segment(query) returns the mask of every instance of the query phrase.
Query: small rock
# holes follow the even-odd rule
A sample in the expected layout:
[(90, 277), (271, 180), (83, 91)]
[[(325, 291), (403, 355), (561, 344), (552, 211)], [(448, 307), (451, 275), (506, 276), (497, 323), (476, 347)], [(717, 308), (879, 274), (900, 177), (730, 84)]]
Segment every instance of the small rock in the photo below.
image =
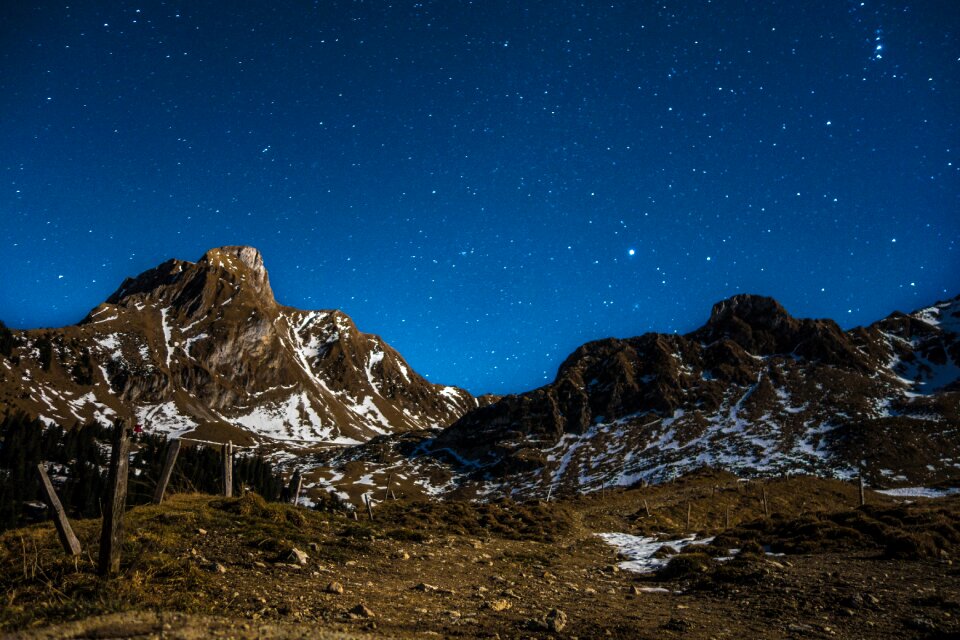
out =
[(854, 608), (862, 608), (865, 604), (865, 600), (863, 596), (859, 593), (855, 593), (844, 601), (849, 607)]
[(326, 593), (337, 594), (344, 594), (344, 588), (342, 584), (336, 581), (332, 581), (326, 586), (325, 591)]
[(316, 542), (310, 542), (309, 545), (310, 550), (314, 552), (318, 552), (319, 550), (319, 544)]
[(584, 589), (584, 593), (588, 595), (593, 595), (597, 594), (597, 590), (591, 587), (587, 587)]
[(357, 605), (348, 612), (352, 617), (363, 618), (370, 618), (376, 615), (367, 607), (362, 603)]
[(425, 592), (435, 592), (440, 589), (436, 586), (421, 582), (413, 587), (413, 589), (418, 591)]
[(671, 617), (662, 627), (665, 629), (674, 631), (683, 632), (689, 629), (690, 625), (688, 622), (682, 619), (678, 618)]
[(640, 589), (640, 588), (635, 585), (632, 585), (629, 590), (630, 595), (638, 595), (642, 593)]
[(906, 626), (915, 630), (931, 633), (935, 632), (939, 629), (937, 626), (931, 619), (919, 616), (917, 616), (906, 620)]
[(483, 608), (491, 610), (497, 612), (507, 610), (512, 608), (512, 604), (509, 600), (503, 599), (498, 599), (484, 603)]
[(296, 548), (292, 548), (288, 554), (287, 558), (290, 562), (295, 563), (301, 565), (306, 565), (309, 557), (306, 553)]
[(554, 608), (547, 613), (544, 619), (544, 624), (549, 631), (556, 632), (561, 632), (565, 627), (567, 623), (567, 616), (561, 609)]
[(215, 573), (224, 574), (228, 571), (225, 566), (219, 563), (212, 563), (209, 569)]
[(195, 532), (199, 535), (206, 535), (207, 533), (207, 531), (206, 530), (202, 528), (198, 528)]

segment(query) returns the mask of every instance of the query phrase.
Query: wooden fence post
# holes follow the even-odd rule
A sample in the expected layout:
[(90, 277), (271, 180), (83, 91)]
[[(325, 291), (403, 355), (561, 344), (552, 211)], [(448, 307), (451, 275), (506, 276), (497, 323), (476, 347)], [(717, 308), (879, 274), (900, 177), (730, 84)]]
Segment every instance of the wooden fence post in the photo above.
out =
[(730, 509), (728, 505), (725, 510), (725, 529), (729, 529), (730, 527)]
[(69, 554), (75, 556), (81, 554), (81, 546), (70, 525), (60, 501), (45, 470), (44, 463), (40, 462), (37, 467), (41, 482), (45, 492), (46, 503), (51, 513), (59, 538), (64, 549)]
[(298, 504), (299, 497), (302, 489), (302, 476), (299, 469), (295, 469), (288, 486), (288, 492), (290, 495), (291, 504)]
[(863, 474), (861, 473), (858, 477), (859, 499), (859, 504), (861, 507), (865, 505), (866, 502), (865, 497), (865, 487)]
[(762, 487), (762, 504), (765, 517), (769, 517), (769, 511), (768, 506), (767, 495), (765, 487)]
[(644, 499), (643, 502), (644, 509), (647, 517), (651, 516), (650, 510), (646, 499)]
[(123, 537), (123, 522), (127, 491), (127, 482), (129, 463), (130, 436), (127, 425), (121, 420), (115, 423), (107, 490), (108, 494), (104, 502), (104, 511), (98, 562), (98, 575), (106, 576), (119, 571), (121, 550)]
[(223, 495), (226, 497), (232, 497), (233, 489), (233, 446), (232, 441), (228, 441), (228, 443), (222, 446), (222, 475)]
[(366, 503), (367, 508), (370, 521), (374, 521), (374, 516), (372, 507), (372, 503), (371, 499), (368, 494), (364, 494), (364, 499)]
[(153, 498), (154, 504), (161, 504), (165, 491), (170, 479), (180, 449), (181, 443), (180, 439), (173, 439), (168, 446), (167, 454), (164, 466), (157, 484)]
[(689, 532), (691, 521), (691, 504), (688, 500), (687, 504), (686, 523), (686, 528)]
[(384, 496), (383, 501), (385, 502), (389, 496), (390, 486), (392, 479), (392, 473), (390, 473), (387, 478), (386, 485), (384, 492)]

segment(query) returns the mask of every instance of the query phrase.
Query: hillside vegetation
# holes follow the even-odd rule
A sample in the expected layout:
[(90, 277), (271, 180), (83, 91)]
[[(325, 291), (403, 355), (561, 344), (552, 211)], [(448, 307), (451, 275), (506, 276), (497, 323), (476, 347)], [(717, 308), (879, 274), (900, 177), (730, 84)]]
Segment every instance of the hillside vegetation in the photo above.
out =
[[(128, 512), (120, 575), (108, 580), (95, 577), (99, 519), (74, 522), (85, 552), (77, 559), (64, 556), (52, 526), (45, 523), (0, 534), (0, 630), (21, 637), (195, 637), (214, 632), (236, 637), (318, 637), (318, 633), (396, 637), (651, 637), (938, 637), (960, 633), (960, 569), (954, 563), (960, 548), (960, 497), (903, 503), (868, 491), (868, 505), (858, 508), (857, 488), (849, 483), (803, 477), (744, 482), (729, 474), (703, 471), (664, 485), (602, 492), (561, 502), (494, 503), (386, 501), (376, 506), (372, 522), (364, 512), (358, 520), (331, 501), (314, 510), (268, 502), (253, 493), (231, 499), (199, 494), (177, 494), (160, 506), (137, 506)], [(691, 533), (716, 536), (713, 543), (657, 552), (665, 559), (659, 573), (637, 574), (619, 569), (617, 551), (595, 535), (606, 531), (677, 539)]]

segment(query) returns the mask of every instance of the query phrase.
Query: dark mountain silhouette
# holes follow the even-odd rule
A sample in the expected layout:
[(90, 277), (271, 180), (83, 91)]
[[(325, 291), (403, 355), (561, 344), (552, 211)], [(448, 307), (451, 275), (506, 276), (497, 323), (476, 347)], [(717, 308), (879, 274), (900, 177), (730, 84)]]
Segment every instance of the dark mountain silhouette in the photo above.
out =
[(581, 346), (563, 362), (553, 383), (524, 394), (509, 396), (467, 414), (432, 441), (432, 450), (454, 452), (476, 478), (507, 479), (514, 490), (593, 489), (609, 483), (628, 485), (640, 480), (662, 480), (696, 466), (709, 465), (752, 474), (803, 472), (830, 475), (854, 475), (863, 463), (870, 478), (928, 483), (960, 476), (960, 297), (906, 315), (898, 312), (869, 326), (844, 331), (832, 320), (795, 319), (774, 299), (741, 294), (716, 304), (705, 326), (687, 335), (647, 334), (635, 338), (598, 340)]

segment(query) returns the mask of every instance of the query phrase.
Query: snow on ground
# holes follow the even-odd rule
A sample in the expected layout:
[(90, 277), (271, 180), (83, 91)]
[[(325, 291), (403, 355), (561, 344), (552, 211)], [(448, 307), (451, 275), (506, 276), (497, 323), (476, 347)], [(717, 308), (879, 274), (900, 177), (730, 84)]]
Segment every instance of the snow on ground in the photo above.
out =
[(138, 423), (142, 425), (147, 433), (165, 433), (171, 439), (180, 437), (196, 429), (199, 425), (192, 418), (180, 414), (174, 402), (170, 402), (154, 405), (144, 405), (136, 408), (135, 412)]
[(382, 435), (387, 433), (387, 430), (378, 425), (389, 428), (389, 422), (376, 404), (372, 396), (363, 396), (361, 402), (352, 406), (347, 405), (348, 410), (352, 411), (363, 419), (364, 425), (376, 433)]
[(237, 423), (263, 436), (279, 440), (291, 440), (305, 442), (330, 442), (335, 428), (331, 425), (324, 425), (322, 420), (313, 407), (305, 392), (291, 395), (284, 400), (262, 404), (255, 407), (247, 414), (231, 418), (230, 421)]
[(369, 355), (369, 359), (365, 367), (367, 379), (373, 388), (377, 390), (377, 382), (373, 374), (374, 367), (382, 361), (384, 357), (384, 351), (375, 349), (379, 346), (374, 340), (374, 348)]
[(899, 497), (913, 497), (936, 498), (944, 497), (957, 494), (960, 494), (960, 488), (939, 489), (927, 487), (902, 487), (900, 488), (876, 490), (876, 492), (890, 496)]
[(184, 350), (187, 355), (190, 355), (192, 344), (200, 340), (208, 338), (210, 336), (205, 332), (203, 332), (187, 339), (184, 344)]
[(67, 401), (71, 408), (74, 415), (79, 419), (83, 411), (89, 406), (93, 406), (93, 420), (103, 425), (108, 425), (112, 424), (111, 418), (116, 416), (115, 411), (97, 400), (93, 392), (89, 392), (79, 398)]
[(169, 312), (169, 308), (165, 308), (161, 310), (161, 319), (164, 338), (165, 355), (166, 365), (169, 369), (172, 355), (172, 347), (171, 343), (172, 339), (172, 331), (167, 322), (167, 316)]
[(99, 337), (93, 339), (106, 350), (112, 353), (115, 359), (119, 354), (120, 344), (117, 333), (114, 333)]
[(702, 545), (709, 544), (713, 537), (698, 539), (694, 536), (673, 540), (661, 540), (651, 537), (636, 536), (622, 533), (600, 533), (596, 535), (617, 549), (619, 553), (629, 559), (618, 564), (621, 569), (638, 573), (651, 573), (657, 571), (668, 563), (670, 558), (656, 558), (652, 556), (663, 547), (669, 546), (678, 551), (689, 545)]

